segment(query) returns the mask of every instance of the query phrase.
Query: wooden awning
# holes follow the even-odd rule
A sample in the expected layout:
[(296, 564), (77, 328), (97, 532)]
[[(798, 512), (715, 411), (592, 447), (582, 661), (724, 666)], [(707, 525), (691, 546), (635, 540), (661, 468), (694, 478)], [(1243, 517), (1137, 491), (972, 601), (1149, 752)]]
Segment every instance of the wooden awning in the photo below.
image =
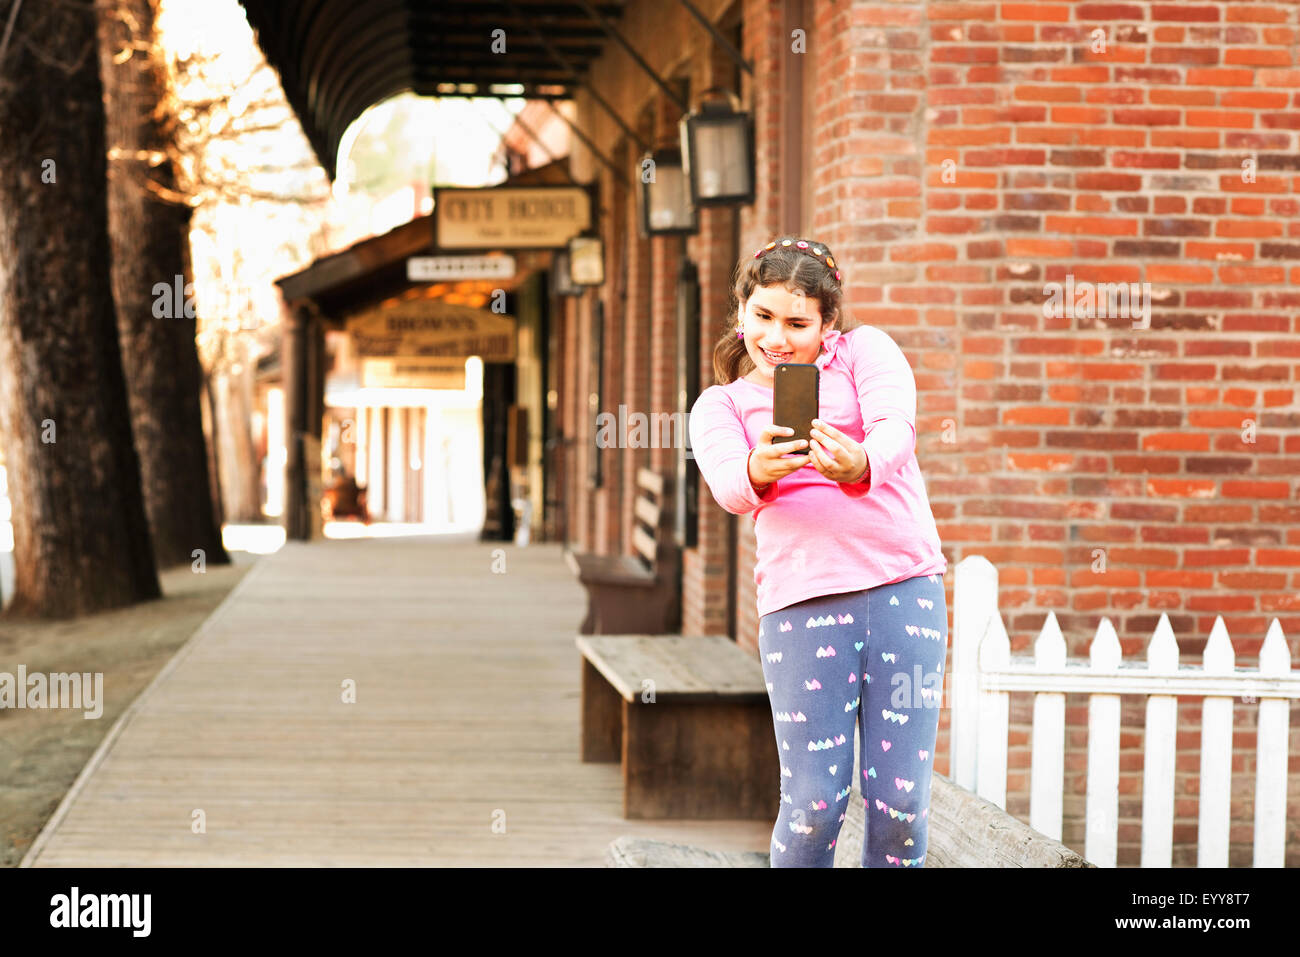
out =
[[(426, 97), (442, 95), (571, 99), (579, 76), (585, 79), (590, 62), (599, 56), (609, 37), (580, 3), (546, 0), (271, 0), (240, 0), (269, 64), (278, 71), (285, 92), (322, 166), (333, 181), (339, 143), (346, 128), (369, 107), (407, 90)], [(625, 8), (622, 0), (607, 0), (591, 4), (601, 16), (617, 24)], [(504, 30), (505, 54), (493, 49), (493, 30)]]
[[(486, 295), (498, 288), (511, 292), (534, 271), (551, 267), (551, 250), (509, 250), (516, 260), (516, 277), (504, 279), (413, 284), (407, 277), (407, 258), (433, 254), (433, 216), (418, 217), (381, 235), (364, 239), (341, 251), (321, 257), (302, 270), (275, 280), (289, 308), (304, 300), (310, 300), (329, 325), (340, 328), (346, 319), (385, 300), (439, 297), (473, 306), (476, 293)], [(561, 160), (508, 178), (503, 185), (561, 185), (567, 183)]]

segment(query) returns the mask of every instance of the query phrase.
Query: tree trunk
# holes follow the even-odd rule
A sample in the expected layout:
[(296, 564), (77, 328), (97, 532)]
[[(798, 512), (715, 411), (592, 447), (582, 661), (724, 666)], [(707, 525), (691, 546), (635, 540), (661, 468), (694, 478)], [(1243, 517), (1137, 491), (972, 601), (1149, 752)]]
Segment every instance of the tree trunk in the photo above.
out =
[(222, 499), (222, 489), (219, 465), (219, 437), (217, 433), (217, 420), (212, 377), (210, 373), (204, 371), (200, 365), (203, 388), (200, 405), (206, 447), (208, 456), (210, 489), (213, 510), (218, 526), (224, 525), (225, 510)]
[(96, 54), (95, 13), (89, 5), (29, 3), (22, 4), (0, 64), (0, 443), (4, 443), (14, 515), (15, 595), (8, 614), (66, 618), (161, 596), (144, 507), (121, 362), (110, 276), (102, 90)]
[(117, 0), (111, 5), (99, 4), (98, 38), (100, 67), (104, 86), (109, 180), (109, 230), (112, 247), (113, 287), (136, 448), (140, 458), (142, 486), (158, 567), (188, 564), (201, 553), (208, 564), (229, 564), (213, 507), (200, 401), (202, 378), (196, 351), (189, 250), (190, 209), (174, 191), (176, 180), (168, 154), (170, 134), (160, 107), (166, 99), (165, 68), (158, 60), (155, 33), (156, 0)]
[(221, 473), (220, 485), (223, 496), (223, 510), (227, 521), (233, 523), (260, 523), (266, 521), (261, 512), (261, 463), (253, 444), (249, 425), (253, 410), (250, 375), (246, 368), (237, 373), (214, 371), (212, 385), (216, 398), (215, 432), (219, 447), (217, 458)]

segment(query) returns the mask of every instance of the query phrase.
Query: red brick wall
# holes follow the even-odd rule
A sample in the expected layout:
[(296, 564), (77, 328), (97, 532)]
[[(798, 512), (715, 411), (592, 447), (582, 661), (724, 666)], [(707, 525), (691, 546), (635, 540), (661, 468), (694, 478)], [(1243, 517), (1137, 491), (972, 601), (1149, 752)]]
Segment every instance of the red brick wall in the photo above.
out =
[[(631, 287), (634, 274), (639, 278), (640, 274), (632, 269), (632, 260), (640, 255), (635, 224), (637, 194), (620, 183), (613, 187), (610, 204), (611, 213), (617, 210), (617, 228), (611, 228), (607, 236), (614, 239), (608, 242), (607, 284), (612, 292), (609, 298), (610, 314), (620, 317), (618, 327), (611, 330), (611, 348), (619, 369), (619, 388), (605, 399), (605, 410), (617, 415), (620, 402), (630, 409), (641, 407), (645, 384), (639, 373), (641, 366), (636, 360), (645, 350), (644, 333), (645, 316), (640, 288), (634, 296)], [(611, 469), (619, 473), (621, 488), (617, 525), (621, 552), (631, 551), (630, 533), (634, 515), (636, 453), (632, 450), (624, 450), (618, 454), (630, 458), (624, 463), (611, 462)], [(634, 152), (624, 141), (610, 156), (626, 172), (635, 164)], [(605, 174), (613, 182), (613, 174), (607, 170)]]
[[(752, 518), (733, 516), (716, 506), (706, 486), (702, 481), (696, 547), (684, 554), (683, 597), (683, 632), (698, 634), (729, 634), (727, 585), (732, 558), (730, 540), (735, 524), (752, 525)], [(698, 267), (701, 322), (699, 363), (701, 391), (713, 383), (713, 349), (718, 337), (732, 325), (730, 300), (733, 270), (740, 251), (736, 244), (737, 220), (743, 213), (734, 208), (707, 207), (699, 210), (700, 233), (688, 238), (688, 254)], [(714, 44), (693, 61), (692, 90), (701, 91), (718, 85), (736, 89), (736, 66), (721, 48)], [(739, 641), (756, 648), (756, 628), (741, 627)], [(739, 579), (753, 589), (752, 566), (743, 565)]]
[(566, 440), (561, 447), (564, 458), (564, 484), (560, 494), (564, 497), (561, 508), (564, 519), (564, 534), (568, 545), (581, 549), (584, 545), (583, 530), (585, 523), (582, 506), (580, 471), (578, 405), (583, 395), (583, 385), (579, 370), (580, 337), (577, 328), (576, 304), (566, 297), (553, 297), (552, 302), (563, 316), (559, 329), (562, 338), (558, 361), (561, 366), (560, 391), (557, 397), (560, 413), (559, 430)]
[[(606, 242), (605, 282), (596, 295), (603, 301), (605, 318), (603, 367), (604, 371), (600, 411), (613, 413), (617, 419), (618, 406), (625, 392), (626, 365), (622, 360), (624, 352), (626, 312), (619, 272), (624, 251), (618, 243)], [(625, 503), (631, 496), (627, 493), (634, 485), (635, 471), (622, 467), (621, 458), (630, 451), (615, 448), (602, 450), (603, 462), (602, 486), (597, 497), (597, 506), (606, 525), (600, 550), (604, 554), (628, 550), (630, 534)], [(610, 168), (601, 166), (600, 214), (608, 236), (623, 236), (627, 231), (625, 189)]]
[[(650, 240), (652, 247), (652, 262), (650, 280), (650, 300), (652, 320), (649, 341), (651, 348), (651, 381), (649, 413), (662, 413), (675, 411), (678, 405), (677, 368), (677, 313), (676, 292), (681, 260), (680, 252), (681, 240), (677, 237), (655, 237)], [(680, 116), (680, 109), (664, 95), (656, 96), (656, 143), (664, 141), (675, 142), (677, 138), (677, 121)], [(677, 467), (678, 451), (674, 448), (655, 447), (649, 450), (649, 467), (662, 474), (672, 474)], [(654, 429), (656, 440), (660, 430)]]
[[(740, 211), (740, 250), (752, 249), (782, 230), (784, 139), (806, 137), (803, 223), (843, 260), (850, 316), (888, 331), (913, 365), (918, 391), (917, 452), (950, 566), (946, 580), (951, 611), (953, 567), (966, 555), (983, 554), (1000, 569), (999, 605), (1016, 654), (1026, 654), (1049, 609), (1055, 612), (1074, 656), (1083, 656), (1102, 616), (1111, 618), (1128, 659), (1140, 657), (1162, 611), (1168, 613), (1187, 665), (1196, 663), (1217, 615), (1223, 615), (1241, 667), (1251, 667), (1274, 616), (1300, 655), (1300, 290), (1300, 5), (1289, 3), (809, 3), (802, 14), (809, 52), (792, 54), (782, 2), (744, 0), (743, 52), (757, 67), (741, 94), (756, 120), (757, 200)], [(701, 484), (700, 548), (686, 559), (684, 627), (715, 631), (724, 612), (726, 516)], [(625, 31), (663, 75), (715, 55), (707, 36), (679, 8), (646, 2), (629, 6)], [(1044, 285), (1067, 281), (1150, 283), (1153, 300), (1149, 329), (1134, 329), (1129, 318), (1048, 318)], [(701, 363), (707, 375), (734, 258), (725, 253), (726, 222), (710, 212), (689, 250), (700, 266), (705, 310)], [(1142, 700), (1125, 698), (1120, 787), (1121, 866), (1139, 861)], [(1180, 712), (1175, 862), (1194, 861), (1200, 703), (1186, 698)], [(1238, 704), (1231, 864), (1250, 863), (1255, 708)], [(1087, 698), (1070, 695), (1065, 842), (1082, 850)], [(659, 94), (634, 64), (615, 50), (594, 71), (603, 93), (630, 117)], [(1030, 697), (1013, 695), (1008, 808), (1027, 820)], [(752, 520), (739, 518), (736, 640), (752, 648), (756, 639)], [(810, 90), (803, 130), (791, 131), (781, 121), (784, 75), (802, 67)], [(654, 326), (671, 315), (671, 288), (657, 242), (648, 280)], [(667, 408), (673, 345), (667, 332), (656, 342), (649, 400)], [(589, 109), (602, 149), (619, 138), (613, 124)], [(947, 774), (948, 714), (941, 721), (936, 767)], [(1292, 776), (1290, 821), (1300, 822), (1300, 779)], [(1300, 834), (1292, 823), (1290, 866), (1300, 863)], [(1097, 28), (1105, 30), (1105, 51), (1091, 49)], [(1254, 161), (1254, 182), (1243, 180), (1242, 161)], [(629, 376), (635, 345), (621, 345)], [(1254, 442), (1243, 441), (1243, 419), (1254, 425)]]
[[(783, 178), (782, 159), (785, 138), (798, 132), (786, 130), (782, 122), (784, 71), (802, 67), (802, 61), (790, 53), (790, 40), (784, 29), (785, 13), (782, 3), (745, 0), (744, 9), (743, 56), (754, 65), (754, 73), (743, 75), (742, 104), (754, 115), (755, 133), (756, 202), (740, 209), (740, 252), (748, 254), (791, 225), (782, 222), (782, 187), (789, 187)], [(757, 653), (759, 620), (754, 573), (756, 543), (752, 513), (737, 518), (736, 641)], [(702, 482), (704, 497), (701, 508), (718, 508)], [(735, 328), (734, 316), (726, 316), (725, 328)]]
[[(696, 546), (684, 554), (682, 630), (687, 634), (728, 634), (728, 597), (725, 591), (731, 559), (729, 538), (734, 517), (717, 506), (702, 480)], [(712, 346), (730, 322), (729, 305), (732, 263), (735, 257), (733, 233), (735, 210), (711, 208), (699, 212), (700, 233), (690, 238), (689, 253), (699, 268), (701, 324), (700, 383), (702, 389), (713, 383)], [(689, 468), (698, 468), (689, 459)]]
[[(697, 545), (684, 555), (684, 579), (683, 632), (699, 634), (725, 634), (729, 633), (727, 584), (729, 577), (728, 565), (733, 564), (730, 541), (735, 523), (752, 524), (752, 518), (732, 516), (716, 505), (705, 483), (701, 481), (697, 529)], [(732, 321), (729, 301), (735, 253), (734, 226), (736, 211), (723, 209), (700, 210), (700, 234), (691, 239), (690, 254), (699, 267), (701, 318), (700, 390), (713, 383), (712, 349), (715, 342)], [(752, 590), (752, 567), (741, 565), (741, 578), (747, 576)], [(741, 639), (749, 633), (741, 628)]]
[[(1296, 378), (1300, 296), (1286, 286), (1300, 278), (1297, 141), (1300, 71), (1294, 69), (1300, 9), (1290, 4), (931, 4), (917, 45), (927, 49), (924, 214), (911, 241), (887, 244), (888, 259), (913, 271), (893, 284), (879, 315), (900, 328), (952, 327), (957, 339), (932, 359), (929, 341), (898, 338), (917, 363), (918, 387), (957, 392), (955, 411), (926, 404), (917, 453), (933, 452), (927, 470), (940, 533), (954, 560), (980, 552), (1001, 569), (1000, 606), (1016, 651), (1026, 652), (1048, 609), (1055, 611), (1074, 655), (1084, 655), (1101, 616), (1111, 617), (1127, 656), (1140, 657), (1162, 611), (1168, 613), (1186, 663), (1196, 663), (1217, 614), (1223, 615), (1241, 666), (1252, 665), (1272, 616), (1293, 636), (1300, 634), (1300, 514), (1295, 477), (1300, 471)], [(1064, 281), (1068, 272), (1079, 282), (1151, 282), (1154, 301), (1149, 329), (1134, 330), (1129, 319), (1043, 318), (1043, 283)], [(1194, 863), (1199, 703), (1190, 698), (1181, 710), (1176, 864)], [(1140, 849), (1141, 701), (1134, 699), (1125, 715), (1129, 751), (1121, 763), (1121, 864), (1136, 864)], [(1009, 810), (1027, 817), (1029, 695), (1016, 697)], [(1254, 754), (1241, 754), (1234, 784), (1233, 821), (1251, 820)], [(1067, 778), (1079, 795), (1086, 771), (1082, 746), (1067, 758)], [(1086, 697), (1070, 696), (1071, 738), (1086, 730)], [(1250, 862), (1250, 828), (1233, 832), (1232, 864)], [(1240, 743), (1253, 746), (1254, 708), (1239, 708)], [(1082, 845), (1081, 812), (1067, 821), (1065, 840)], [(1105, 53), (1090, 50), (1091, 33), (1100, 26), (1108, 33)], [(1241, 162), (1254, 156), (1255, 182), (1243, 182)], [(1243, 443), (1243, 419), (1254, 420), (1257, 441)], [(946, 448), (941, 437), (945, 417), (953, 424)]]

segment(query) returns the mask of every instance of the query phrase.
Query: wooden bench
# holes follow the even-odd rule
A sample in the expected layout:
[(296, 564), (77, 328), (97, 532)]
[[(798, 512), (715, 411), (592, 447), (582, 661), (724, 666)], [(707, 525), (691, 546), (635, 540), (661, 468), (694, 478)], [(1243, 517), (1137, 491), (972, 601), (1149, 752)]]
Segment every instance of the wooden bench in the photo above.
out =
[(582, 660), (581, 703), (581, 757), (584, 762), (621, 761), (624, 787), (623, 816), (630, 819), (761, 819), (772, 815), (779, 790), (779, 766), (770, 706), (760, 661), (725, 636), (613, 635), (575, 638)]
[(674, 633), (680, 631), (680, 551), (671, 538), (666, 504), (668, 481), (650, 469), (641, 468), (637, 472), (638, 495), (634, 507), (635, 517), (632, 538), (636, 555), (598, 555), (564, 550), (565, 559), (587, 591), (588, 612), (579, 630), (583, 634)]
[[(923, 867), (964, 868), (1010, 867), (1025, 868), (1073, 868), (1096, 867), (1074, 851), (1054, 839), (1036, 831), (987, 800), (954, 784), (948, 777), (935, 773), (932, 779), (927, 851)], [(622, 835), (607, 847), (606, 864), (612, 867), (770, 867), (769, 851), (724, 852), (683, 844)], [(835, 845), (834, 866), (860, 868), (865, 815), (861, 791), (855, 782), (848, 797), (846, 816)], [(777, 807), (771, 807), (768, 818), (774, 822)]]

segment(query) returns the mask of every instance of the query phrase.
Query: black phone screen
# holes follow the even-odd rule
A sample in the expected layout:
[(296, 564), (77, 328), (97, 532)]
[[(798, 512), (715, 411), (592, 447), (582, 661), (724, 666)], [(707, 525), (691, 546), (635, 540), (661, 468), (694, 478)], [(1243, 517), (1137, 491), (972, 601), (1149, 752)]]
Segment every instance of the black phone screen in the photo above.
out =
[[(774, 368), (773, 424), (794, 429), (794, 435), (776, 437), (775, 442), (780, 443), (801, 439), (810, 440), (811, 421), (819, 416), (819, 366), (809, 363), (781, 363)], [(810, 449), (804, 448), (799, 454), (807, 453)]]

